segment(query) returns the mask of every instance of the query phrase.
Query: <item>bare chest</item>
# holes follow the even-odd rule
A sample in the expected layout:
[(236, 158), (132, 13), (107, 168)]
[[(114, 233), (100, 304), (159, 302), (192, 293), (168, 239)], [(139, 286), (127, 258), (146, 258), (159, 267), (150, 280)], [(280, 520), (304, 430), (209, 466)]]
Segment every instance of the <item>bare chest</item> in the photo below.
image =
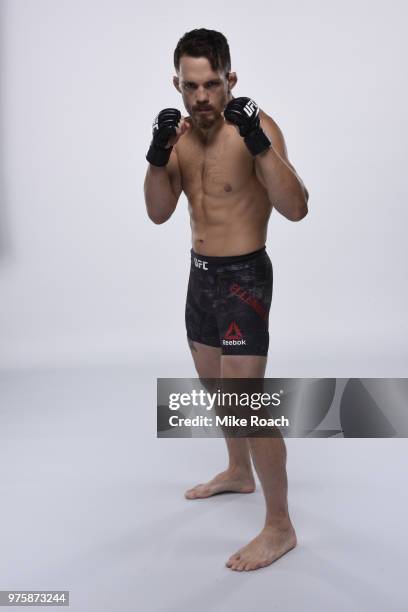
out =
[(237, 194), (248, 188), (248, 184), (254, 172), (253, 160), (241, 138), (233, 127), (227, 126), (211, 144), (204, 144), (189, 135), (179, 141), (177, 148), (183, 190), (189, 199), (202, 195), (206, 195), (214, 197), (225, 197)]

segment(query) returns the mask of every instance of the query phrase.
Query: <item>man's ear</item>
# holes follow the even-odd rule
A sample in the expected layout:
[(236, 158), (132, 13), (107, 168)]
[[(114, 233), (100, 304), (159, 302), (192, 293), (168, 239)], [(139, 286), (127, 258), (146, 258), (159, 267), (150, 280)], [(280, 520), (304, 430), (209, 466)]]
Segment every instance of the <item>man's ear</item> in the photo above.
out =
[(238, 79), (237, 76), (236, 72), (229, 72), (228, 75), (227, 79), (228, 81), (228, 86), (231, 91), (236, 84)]
[(176, 89), (181, 93), (181, 90), (179, 84), (179, 78), (176, 76), (174, 76), (173, 79), (173, 83)]

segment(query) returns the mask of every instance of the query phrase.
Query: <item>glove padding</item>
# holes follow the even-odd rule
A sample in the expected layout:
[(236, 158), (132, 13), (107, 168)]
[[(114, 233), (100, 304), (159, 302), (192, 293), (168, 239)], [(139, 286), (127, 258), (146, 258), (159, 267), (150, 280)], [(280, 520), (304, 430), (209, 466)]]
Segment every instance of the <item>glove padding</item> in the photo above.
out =
[(255, 156), (269, 148), (271, 144), (270, 140), (260, 126), (259, 113), (259, 108), (255, 101), (247, 97), (239, 97), (231, 100), (224, 109), (224, 116), (227, 121), (237, 126), (240, 134), (248, 148), (251, 154)]
[(176, 130), (181, 118), (181, 114), (178, 109), (170, 108), (166, 108), (157, 115), (153, 123), (153, 138), (148, 152), (146, 156), (147, 161), (153, 165), (158, 166), (164, 166), (168, 163), (171, 153), (172, 147), (165, 148), (170, 138), (176, 135)]

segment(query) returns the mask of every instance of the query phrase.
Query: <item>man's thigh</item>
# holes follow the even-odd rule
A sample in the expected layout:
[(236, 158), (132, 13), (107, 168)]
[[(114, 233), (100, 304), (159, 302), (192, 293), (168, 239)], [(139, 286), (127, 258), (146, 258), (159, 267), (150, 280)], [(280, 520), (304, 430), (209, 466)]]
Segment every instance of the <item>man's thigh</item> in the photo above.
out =
[(197, 373), (200, 378), (220, 378), (221, 374), (221, 348), (203, 344), (188, 338), (188, 341)]
[(246, 376), (252, 376), (251, 372), (255, 371), (257, 377), (265, 364), (265, 359), (254, 359), (254, 357), (267, 357), (269, 345), (269, 314), (272, 297), (273, 277), (272, 264), (266, 252), (261, 252), (258, 256), (244, 264), (226, 267), (219, 279), (218, 287), (219, 291), (215, 315), (223, 357), (248, 357), (248, 360), (225, 360), (225, 369), (229, 371), (242, 370), (250, 372)]

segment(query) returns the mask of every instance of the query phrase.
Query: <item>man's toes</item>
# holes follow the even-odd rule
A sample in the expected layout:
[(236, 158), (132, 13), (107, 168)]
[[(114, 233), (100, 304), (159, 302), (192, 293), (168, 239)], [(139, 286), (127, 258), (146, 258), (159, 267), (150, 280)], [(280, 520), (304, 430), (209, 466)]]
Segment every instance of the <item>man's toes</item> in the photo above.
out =
[(197, 486), (190, 489), (185, 492), (185, 497), (189, 499), (192, 499), (197, 497), (198, 496), (199, 488), (203, 486), (201, 485), (197, 485)]
[(239, 553), (235, 553), (230, 557), (226, 563), (226, 566), (231, 568), (233, 566), (231, 565), (235, 565), (238, 562), (240, 558), (240, 554)]
[(210, 492), (208, 487), (207, 487), (203, 485), (196, 489), (194, 497), (197, 498), (203, 498), (208, 497)]
[(231, 562), (229, 567), (233, 570), (237, 570), (237, 569), (241, 562), (240, 559), (235, 559), (232, 561)]
[(255, 569), (255, 565), (254, 562), (249, 561), (247, 562), (246, 562), (243, 569), (245, 570), (243, 571), (249, 571)]
[(240, 557), (238, 558), (234, 558), (236, 559), (232, 562), (231, 569), (237, 571), (243, 571), (244, 565), (245, 567), (246, 561)]

